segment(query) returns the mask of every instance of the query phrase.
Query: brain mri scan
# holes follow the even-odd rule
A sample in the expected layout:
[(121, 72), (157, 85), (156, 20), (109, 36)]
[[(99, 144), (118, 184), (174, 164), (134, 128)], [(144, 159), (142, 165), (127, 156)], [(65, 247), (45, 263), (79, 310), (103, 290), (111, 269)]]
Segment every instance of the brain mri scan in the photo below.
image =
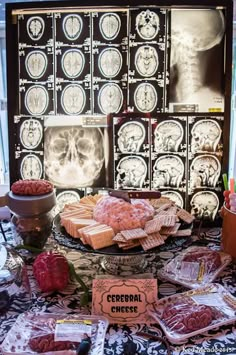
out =
[(178, 207), (183, 208), (184, 204), (183, 198), (182, 198), (181, 194), (175, 191), (165, 191), (161, 193), (162, 195), (167, 197), (174, 202), (175, 202), (175, 203)]
[(25, 67), (29, 76), (34, 79), (38, 79), (42, 77), (44, 74), (47, 68), (48, 61), (47, 57), (44, 52), (36, 50), (31, 52), (26, 56), (25, 63)]
[(179, 122), (171, 120), (166, 120), (158, 124), (154, 131), (154, 151), (158, 153), (161, 152), (178, 152), (181, 141), (182, 143), (184, 133), (183, 128)]
[(48, 92), (47, 91), (43, 86), (39, 85), (32, 85), (27, 91), (25, 95), (25, 106), (29, 113), (33, 115), (42, 115), (46, 110), (48, 106), (49, 102)]
[(206, 120), (196, 122), (192, 128), (191, 133), (191, 153), (195, 153), (203, 151), (212, 152), (216, 152), (221, 136), (222, 131), (219, 125), (216, 121), (208, 119)]
[(216, 187), (218, 181), (220, 176), (221, 170), (221, 166), (218, 160), (218, 159), (213, 156), (209, 155), (202, 155), (204, 156), (199, 156), (194, 159), (190, 167), (190, 187), (194, 188), (206, 186), (211, 187)]
[(119, 33), (121, 25), (120, 17), (117, 14), (113, 13), (109, 13), (102, 15), (101, 20), (100, 18), (99, 25), (100, 31), (104, 39), (105, 38), (107, 40), (112, 40), (116, 38)]
[(39, 144), (42, 140), (43, 136), (43, 129), (42, 124), (37, 120), (33, 119), (30, 119), (23, 121), (20, 127), (20, 140), (23, 146), (27, 149), (35, 149)]
[(42, 176), (42, 164), (40, 160), (37, 155), (32, 154), (28, 154), (23, 158), (21, 163), (20, 170), (21, 178), (24, 179), (40, 179)]
[(219, 200), (217, 196), (214, 192), (210, 191), (203, 191), (201, 192), (195, 193), (190, 202), (191, 208), (191, 214), (192, 214), (197, 218), (201, 218), (210, 220), (214, 220), (216, 215), (219, 208)]
[(100, 176), (104, 161), (105, 151), (103, 134), (99, 128), (86, 128), (79, 126), (61, 126), (59, 127), (47, 127), (45, 131), (44, 150), (44, 157), (45, 173), (50, 181), (57, 187), (67, 187), (65, 188), (80, 187), (93, 186)]
[(118, 113), (120, 110), (122, 106), (123, 102), (123, 95), (122, 91), (118, 85), (113, 83), (108, 83), (104, 85), (103, 85), (98, 95), (98, 102), (100, 110), (105, 114), (114, 113)]
[(127, 122), (120, 127), (117, 133), (118, 137), (117, 141), (119, 149), (122, 153), (136, 153), (140, 151), (140, 148), (144, 141), (145, 137), (145, 130), (144, 126), (140, 123), (139, 122), (131, 121), (132, 122)]
[(135, 66), (139, 74), (144, 77), (149, 77), (153, 76), (156, 72), (158, 68), (159, 64), (158, 54), (155, 48), (151, 46), (147, 45), (139, 47), (135, 55)]
[(80, 85), (76, 84), (70, 84), (65, 87), (62, 92), (61, 99), (61, 104), (65, 112), (70, 115), (80, 114), (83, 110), (85, 106), (86, 100), (85, 92), (83, 88)]
[(157, 94), (155, 89), (153, 85), (148, 83), (141, 83), (143, 84), (139, 84), (134, 93), (134, 101), (135, 105), (139, 111), (146, 113), (148, 112), (152, 112), (155, 108), (157, 104)]
[[(198, 103), (199, 107), (199, 111), (203, 112), (208, 111), (207, 107), (214, 107), (214, 98), (217, 94), (212, 88), (205, 85), (204, 80), (207, 62), (207, 51), (220, 43), (224, 35), (225, 29), (225, 21), (222, 11), (214, 9), (202, 10), (171, 10), (171, 67), (175, 70), (170, 74), (177, 73), (178, 79), (176, 85), (176, 102), (194, 103)], [(205, 59), (201, 60), (199, 54), (203, 55), (205, 51)]]
[(172, 187), (179, 188), (181, 185), (184, 175), (184, 165), (182, 161), (179, 157), (175, 156), (171, 156), (167, 155), (169, 156), (163, 156), (158, 158), (155, 163), (153, 167), (153, 187), (155, 188), (164, 187), (169, 186), (167, 187)]
[(122, 65), (122, 56), (119, 50), (115, 48), (107, 48), (103, 50), (99, 56), (98, 63), (99, 69), (103, 76), (110, 78), (112, 78), (118, 75), (121, 69)]
[(136, 26), (136, 31), (138, 32), (139, 36), (145, 40), (150, 40), (152, 39), (158, 34), (159, 30), (159, 19), (158, 15), (155, 12), (148, 10), (144, 11), (143, 11), (137, 15), (135, 24)]
[(117, 172), (116, 178), (117, 188), (142, 188), (144, 184), (147, 174), (147, 166), (145, 161), (142, 157), (134, 156), (128, 156), (123, 158), (119, 161), (119, 162), (116, 168), (116, 172)]
[(83, 22), (81, 18), (78, 14), (72, 14), (74, 15), (69, 15), (64, 18), (62, 26), (63, 28), (64, 33), (67, 39), (72, 40), (70, 41), (78, 39), (81, 33), (83, 25)]
[(80, 75), (83, 70), (85, 64), (85, 60), (84, 55), (80, 50), (76, 49), (70, 49), (65, 52), (62, 57), (61, 62), (62, 69), (65, 75), (70, 78), (75, 78)]
[(37, 41), (42, 37), (44, 33), (45, 25), (44, 21), (41, 17), (37, 16), (32, 16), (34, 17), (29, 18), (27, 22), (27, 32), (29, 36), (33, 41)]

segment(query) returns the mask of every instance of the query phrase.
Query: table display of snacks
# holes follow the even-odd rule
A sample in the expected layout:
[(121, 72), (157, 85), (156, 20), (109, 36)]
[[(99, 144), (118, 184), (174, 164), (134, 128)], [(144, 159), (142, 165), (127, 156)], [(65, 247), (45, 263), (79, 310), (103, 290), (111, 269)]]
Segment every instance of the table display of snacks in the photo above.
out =
[(158, 276), (163, 279), (168, 280), (172, 282), (180, 284), (188, 288), (197, 288), (201, 286), (204, 286), (214, 281), (216, 278), (225, 268), (232, 260), (231, 256), (223, 252), (215, 251), (210, 249), (206, 247), (196, 246), (191, 246), (180, 253), (173, 259), (166, 264), (163, 268), (158, 271)]
[(160, 324), (170, 342), (179, 343), (189, 338), (215, 328), (219, 327), (223, 325), (232, 324), (236, 321), (236, 298), (231, 295), (224, 287), (219, 284), (210, 284), (210, 285), (178, 294), (163, 298), (156, 303), (155, 307), (155, 311), (152, 315), (156, 321)]
[[(53, 314), (44, 313), (38, 314), (27, 312), (20, 315), (11, 329), (8, 333), (2, 344), (1, 348), (4, 355), (19, 354), (40, 354), (71, 355), (81, 353), (80, 348), (88, 346), (90, 355), (103, 355), (103, 352), (105, 336), (108, 325), (106, 317), (75, 314), (71, 315)], [(82, 352), (86, 354), (89, 352)]]

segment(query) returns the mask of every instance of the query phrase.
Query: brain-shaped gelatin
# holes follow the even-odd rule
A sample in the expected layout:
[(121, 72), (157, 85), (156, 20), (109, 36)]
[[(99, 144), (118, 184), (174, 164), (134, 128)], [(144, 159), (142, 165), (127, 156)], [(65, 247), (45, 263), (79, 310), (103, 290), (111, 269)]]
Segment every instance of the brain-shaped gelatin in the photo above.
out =
[(53, 191), (53, 184), (48, 181), (41, 179), (27, 179), (25, 180), (19, 180), (13, 183), (11, 187), (11, 191), (15, 194), (20, 195), (40, 195), (48, 193)]

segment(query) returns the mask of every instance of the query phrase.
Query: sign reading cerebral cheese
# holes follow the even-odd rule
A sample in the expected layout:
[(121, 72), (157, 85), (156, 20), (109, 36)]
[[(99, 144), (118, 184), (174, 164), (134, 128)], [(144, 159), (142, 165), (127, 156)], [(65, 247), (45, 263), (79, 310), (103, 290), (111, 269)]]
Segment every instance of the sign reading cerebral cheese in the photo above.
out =
[(143, 323), (147, 324), (151, 322), (151, 317), (148, 311), (152, 309), (153, 304), (157, 298), (157, 281), (153, 279), (99, 279), (93, 281), (93, 314), (102, 315), (109, 319), (110, 322), (115, 323), (123, 323), (127, 324), (138, 323)]

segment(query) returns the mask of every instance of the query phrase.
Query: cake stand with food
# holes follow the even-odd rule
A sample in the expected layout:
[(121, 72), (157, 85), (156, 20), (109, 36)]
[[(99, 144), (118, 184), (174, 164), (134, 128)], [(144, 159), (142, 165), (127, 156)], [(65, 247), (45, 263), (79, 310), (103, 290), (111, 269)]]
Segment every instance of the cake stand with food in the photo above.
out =
[(175, 203), (168, 198), (163, 196), (157, 191), (127, 191), (109, 190), (108, 195), (88, 195), (77, 202), (66, 204), (63, 209), (55, 218), (53, 232), (55, 239), (62, 245), (84, 252), (99, 254), (103, 255), (102, 266), (106, 271), (113, 274), (117, 274), (121, 271), (130, 269), (134, 273), (138, 273), (144, 270), (147, 264), (145, 254), (155, 253), (173, 241), (177, 237), (184, 237), (188, 238), (191, 234), (191, 229), (194, 218), (191, 214), (175, 205)]

